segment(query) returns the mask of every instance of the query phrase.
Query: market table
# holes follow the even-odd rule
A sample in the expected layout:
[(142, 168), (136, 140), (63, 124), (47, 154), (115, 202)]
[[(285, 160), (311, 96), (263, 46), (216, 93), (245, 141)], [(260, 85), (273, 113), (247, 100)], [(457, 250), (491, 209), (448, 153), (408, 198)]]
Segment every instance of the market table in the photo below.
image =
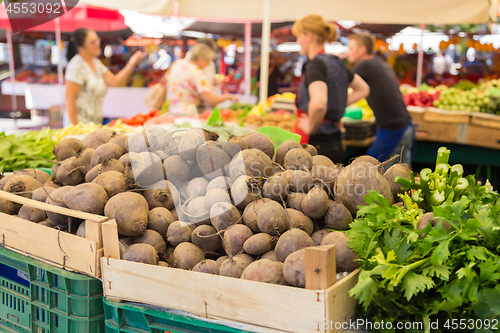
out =
[[(65, 86), (46, 84), (31, 84), (24, 82), (16, 82), (15, 87), (10, 81), (4, 81), (1, 85), (1, 90), (4, 95), (8, 95), (13, 94), (15, 88), (16, 95), (25, 96), (27, 109), (38, 109), (47, 110), (54, 106), (60, 105), (64, 104)], [(150, 88), (111, 87), (110, 87), (104, 99), (103, 106), (103, 117), (108, 118), (130, 117), (138, 113), (146, 113), (150, 110), (144, 105), (143, 101)]]

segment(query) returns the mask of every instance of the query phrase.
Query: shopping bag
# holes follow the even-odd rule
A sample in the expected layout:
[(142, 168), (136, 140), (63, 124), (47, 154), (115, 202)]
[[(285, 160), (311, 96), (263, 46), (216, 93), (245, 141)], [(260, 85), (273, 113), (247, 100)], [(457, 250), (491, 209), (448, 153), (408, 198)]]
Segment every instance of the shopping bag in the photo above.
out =
[(166, 89), (164, 85), (160, 83), (156, 83), (158, 84), (153, 85), (146, 96), (145, 97), (143, 102), (146, 107), (151, 110), (152, 109), (160, 110), (163, 104), (165, 103), (166, 99)]

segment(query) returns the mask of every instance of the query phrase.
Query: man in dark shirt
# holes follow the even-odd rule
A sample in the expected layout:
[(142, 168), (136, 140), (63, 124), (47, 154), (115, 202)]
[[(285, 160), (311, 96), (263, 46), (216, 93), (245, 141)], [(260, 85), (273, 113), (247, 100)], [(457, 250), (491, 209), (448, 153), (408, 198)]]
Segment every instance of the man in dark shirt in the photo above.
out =
[(354, 65), (353, 72), (359, 75), (370, 86), (370, 93), (366, 100), (374, 113), (378, 129), (376, 139), (369, 149), (367, 154), (376, 158), (382, 162), (394, 155), (400, 153), (402, 148), (404, 147), (402, 159), (403, 163), (411, 164), (411, 154), (414, 138), (414, 131), (411, 116), (407, 110), (401, 93), (396, 75), (391, 67), (382, 59), (374, 56), (374, 41), (372, 36), (367, 34), (357, 34), (349, 36), (349, 44), (348, 61)]

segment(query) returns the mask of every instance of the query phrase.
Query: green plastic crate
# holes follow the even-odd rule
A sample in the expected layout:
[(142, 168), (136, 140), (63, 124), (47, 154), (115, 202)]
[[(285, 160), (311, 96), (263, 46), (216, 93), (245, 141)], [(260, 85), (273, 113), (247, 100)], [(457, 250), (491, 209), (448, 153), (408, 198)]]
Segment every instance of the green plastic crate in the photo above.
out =
[(112, 301), (104, 298), (104, 304), (106, 333), (161, 333), (165, 332), (184, 333), (240, 333), (249, 332), (223, 325), (208, 322), (194, 318), (165, 312), (136, 305)]
[(100, 280), (94, 278), (64, 270), (0, 247), (0, 332), (55, 333), (105, 333), (103, 307), (102, 284)]

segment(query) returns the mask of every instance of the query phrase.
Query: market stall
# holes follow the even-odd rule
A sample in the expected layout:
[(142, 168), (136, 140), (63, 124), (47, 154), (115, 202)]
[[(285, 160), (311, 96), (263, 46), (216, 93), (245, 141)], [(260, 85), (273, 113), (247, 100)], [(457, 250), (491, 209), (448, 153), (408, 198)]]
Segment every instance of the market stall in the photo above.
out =
[[(103, 116), (117, 119), (106, 125), (81, 123), (63, 128), (5, 133), (0, 125), (0, 281), (6, 302), (0, 302), (0, 331), (57, 333), (134, 332), (247, 332), (332, 333), (354, 328), (354, 332), (484, 332), (498, 332), (500, 261), (500, 197), (497, 191), (500, 141), (500, 82), (492, 81), (476, 87), (462, 81), (461, 88), (411, 89), (403, 91), (419, 140), (413, 166), (398, 163), (399, 155), (382, 162), (361, 152), (372, 143), (377, 124), (365, 99), (346, 109), (341, 124), (350, 159), (339, 164), (318, 153), (318, 146), (300, 143), (300, 136), (292, 133), (297, 120), (294, 93), (285, 93), (256, 101), (243, 101), (201, 113), (174, 115), (166, 103), (158, 110), (141, 106), (147, 88), (109, 88), (103, 107)], [(265, 21), (262, 67), (266, 67), (270, 19), (296, 19), (312, 9), (332, 15), (372, 22), (382, 10), (378, 22), (426, 22), (488, 21), (488, 12), (497, 1), (453, 1), (434, 1), (432, 12), (425, 2), (356, 1), (350, 5), (321, 1), (284, 6), (280, 1), (201, 2), (192, 0), (135, 2), (109, 0), (106, 5), (158, 14), (228, 17)], [(64, 86), (3, 82), (2, 92), (24, 93), (29, 108), (44, 109), (63, 104)], [(250, 36), (250, 24), (245, 24), (246, 36)]]

